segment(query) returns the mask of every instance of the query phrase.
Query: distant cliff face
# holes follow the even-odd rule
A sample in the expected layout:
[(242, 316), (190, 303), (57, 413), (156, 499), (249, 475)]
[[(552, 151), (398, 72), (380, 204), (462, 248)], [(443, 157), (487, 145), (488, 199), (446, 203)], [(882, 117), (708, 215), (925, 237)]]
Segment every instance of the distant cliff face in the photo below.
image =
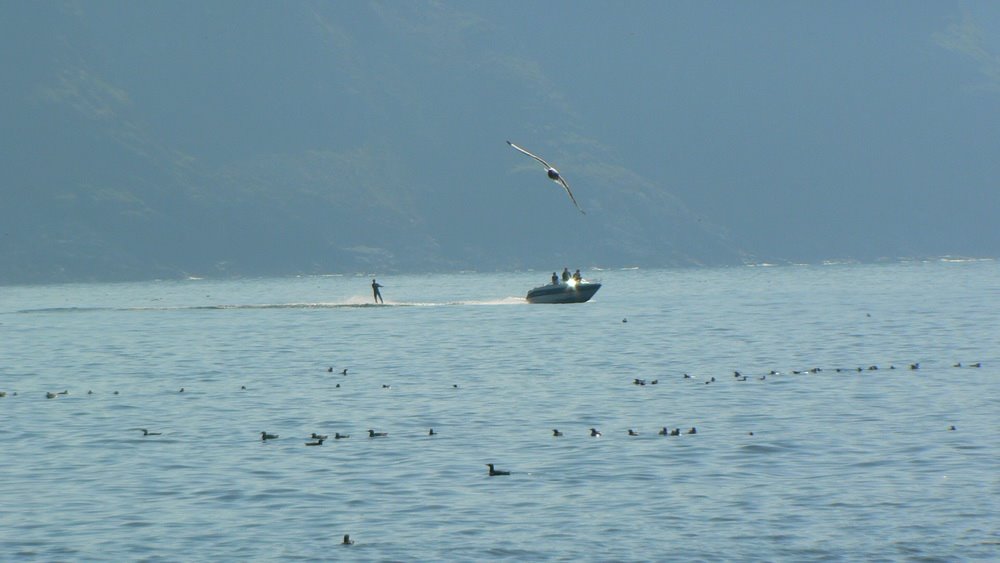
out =
[[(558, 39), (547, 34), (546, 17), (530, 18), (506, 8), (443, 3), (415, 4), (171, 4), (167, 3), (11, 3), (0, 8), (0, 45), (9, 55), (0, 62), (5, 81), (0, 100), (5, 131), (0, 159), (0, 283), (389, 271), (549, 269), (565, 266), (661, 266), (732, 264), (774, 257), (799, 260), (966, 251), (973, 254), (997, 248), (997, 233), (984, 227), (980, 206), (945, 208), (968, 219), (964, 228), (922, 230), (884, 212), (895, 201), (908, 201), (909, 219), (926, 220), (937, 209), (930, 184), (903, 191), (904, 182), (872, 164), (868, 153), (851, 148), (865, 166), (835, 153), (821, 162), (809, 149), (822, 131), (807, 95), (785, 94), (816, 135), (768, 131), (776, 121), (793, 128), (800, 121), (772, 108), (746, 108), (740, 89), (700, 94), (711, 78), (733, 75), (699, 45), (703, 34), (683, 29), (705, 23), (704, 33), (723, 33), (706, 23), (718, 14), (658, 14), (637, 19), (592, 8), (570, 14)], [(566, 177), (586, 215), (581, 215), (537, 163), (505, 145), (508, 138), (546, 157)], [(973, 182), (971, 190), (987, 210), (997, 197)], [(736, 43), (728, 46), (738, 69), (752, 62)], [(852, 123), (844, 114), (831, 116), (829, 132)], [(988, 178), (987, 169), (965, 167), (966, 177)], [(663, 25), (675, 26), (674, 34), (651, 33)]]
[[(532, 62), (476, 44), (477, 53), (464, 49), (484, 22), (461, 14), (408, 12), (406, 8), (274, 6), (263, 3), (229, 11), (216, 6), (83, 5), (19, 5), (21, 33), (4, 41), (29, 60), (7, 69), (17, 87), (2, 100), (14, 120), (13, 148), (5, 156), (1, 281), (7, 283), (56, 281), (402, 270), (552, 268), (564, 264), (694, 264), (740, 260), (738, 246), (697, 223), (674, 196), (596, 150)], [(513, 134), (559, 162), (590, 214), (581, 216), (539, 166), (509, 149), (504, 141)]]

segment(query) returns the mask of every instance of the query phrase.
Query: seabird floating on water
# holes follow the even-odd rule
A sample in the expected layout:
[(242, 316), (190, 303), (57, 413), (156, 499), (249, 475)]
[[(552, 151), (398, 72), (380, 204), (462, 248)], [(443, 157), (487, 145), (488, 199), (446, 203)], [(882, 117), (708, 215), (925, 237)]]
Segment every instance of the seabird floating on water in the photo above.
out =
[(595, 428), (591, 428), (590, 431), (590, 436), (595, 437), (601, 437), (602, 433)]
[(520, 152), (529, 156), (543, 165), (546, 169), (547, 174), (550, 179), (560, 184), (564, 189), (577, 209), (582, 213), (585, 214), (576, 201), (567, 183), (562, 177), (558, 171), (543, 159), (524, 149), (513, 143), (508, 140), (507, 143), (512, 147)]
[(488, 476), (495, 476), (510, 475), (509, 471), (502, 470), (498, 470), (494, 468), (494, 464), (490, 463), (486, 464), (489, 469)]
[(157, 436), (162, 434), (158, 432), (149, 432), (146, 428), (142, 428), (137, 429), (143, 432), (143, 436)]
[(559, 437), (563, 436), (563, 433), (557, 429), (553, 429), (553, 436), (555, 437)]
[(386, 437), (388, 433), (384, 432), (377, 432), (372, 429), (369, 429), (368, 432), (369, 433), (369, 437), (373, 438), (376, 437)]
[(272, 439), (277, 439), (278, 435), (273, 434), (269, 434), (266, 432), (261, 431), (261, 439), (262, 441), (266, 441)]
[(310, 437), (313, 439), (320, 440), (324, 440), (328, 438), (328, 436), (326, 435), (321, 435), (316, 433), (312, 433)]
[(354, 540), (350, 539), (350, 538), (349, 534), (345, 534), (343, 538), (342, 545), (352, 545), (354, 544)]
[(350, 435), (346, 435), (338, 433), (335, 433), (335, 434), (334, 438), (340, 440), (338, 439), (343, 439), (350, 438)]
[(316, 441), (312, 442), (306, 442), (305, 445), (308, 446), (320, 446), (323, 444), (324, 440), (323, 438), (317, 438)]

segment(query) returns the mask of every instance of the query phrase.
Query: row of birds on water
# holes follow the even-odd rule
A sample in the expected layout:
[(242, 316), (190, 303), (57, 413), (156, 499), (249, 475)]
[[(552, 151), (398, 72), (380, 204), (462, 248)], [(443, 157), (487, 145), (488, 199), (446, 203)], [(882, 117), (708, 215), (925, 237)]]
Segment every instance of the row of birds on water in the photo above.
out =
[[(320, 446), (331, 437), (327, 434), (321, 434), (313, 432), (308, 439), (313, 441), (305, 442), (305, 446)], [(657, 433), (661, 436), (680, 436), (683, 431), (679, 428), (671, 429), (663, 426)], [(368, 438), (388, 438), (388, 433), (368, 428), (367, 432)], [(280, 435), (262, 431), (260, 434), (262, 442), (279, 439)], [(153, 432), (146, 428), (133, 428), (134, 431), (141, 431), (143, 437), (152, 436), (161, 436), (162, 432)], [(595, 428), (590, 428), (589, 436), (597, 438), (602, 437), (603, 433)], [(347, 439), (352, 437), (348, 434), (342, 434), (336, 431), (332, 437), (336, 440)], [(564, 432), (553, 428), (552, 437), (564, 437)], [(636, 430), (631, 428), (627, 430), (627, 436), (638, 436), (641, 434)], [(692, 435), (697, 434), (697, 427), (691, 427), (683, 434)], [(431, 427), (427, 433), (428, 437), (440, 434)]]
[[(772, 370), (765, 374), (753, 376), (745, 375), (740, 370), (733, 371), (733, 377), (738, 381), (749, 381), (753, 379), (764, 381), (769, 376), (815, 374), (823, 372), (823, 368), (815, 367), (804, 370), (793, 370), (789, 372), (783, 372)], [(880, 369), (897, 370), (896, 365), (891, 365), (887, 368), (881, 368), (877, 365), (870, 365), (866, 367), (844, 368), (835, 368), (831, 370), (837, 373), (854, 372), (879, 371)], [(660, 379), (633, 378), (632, 383), (637, 386), (656, 385), (660, 383)], [(958, 362), (952, 365), (953, 368), (981, 368), (983, 362), (967, 363)], [(53, 399), (70, 394), (68, 390), (56, 392), (46, 392), (44, 396), (48, 399)], [(921, 367), (920, 363), (912, 363), (908, 365), (908, 370), (919, 370)], [(683, 372), (682, 379), (699, 379), (699, 377)], [(713, 376), (704, 381), (705, 384), (715, 383), (717, 379)], [(344, 376), (348, 376), (348, 368), (344, 368), (338, 372)], [(381, 384), (382, 389), (393, 389), (391, 384)], [(0, 398), (4, 398), (9, 394), (5, 391), (0, 391)], [(177, 393), (183, 393), (187, 390), (182, 386)], [(334, 367), (328, 367), (327, 372), (334, 373)], [(459, 384), (453, 384), (451, 388), (458, 389)], [(18, 392), (12, 392), (10, 396), (18, 396)], [(246, 391), (247, 387), (243, 385), (240, 390)], [(115, 390), (112, 395), (119, 395), (119, 391)], [(92, 395), (93, 391), (88, 389), (87, 394)], [(340, 388), (341, 386), (338, 382), (335, 387)]]
[[(663, 427), (656, 433), (661, 436), (681, 436), (681, 428), (670, 429), (667, 427)], [(595, 428), (590, 428), (590, 437), (602, 437), (603, 433)], [(641, 434), (636, 430), (631, 428), (627, 430), (627, 435), (632, 436), (638, 436)], [(563, 432), (557, 429), (553, 429), (553, 437), (560, 437), (565, 436)], [(691, 427), (684, 433), (690, 435), (697, 434), (697, 430), (696, 427)]]
[[(670, 429), (663, 427), (657, 433), (662, 436), (681, 436), (681, 428)], [(510, 471), (495, 469), (494, 464), (488, 462), (488, 476), (510, 475)], [(590, 436), (597, 438), (603, 435), (600, 431), (595, 428), (590, 428)], [(684, 433), (690, 435), (697, 434), (696, 427), (692, 427)], [(553, 428), (553, 436), (559, 437), (563, 436), (563, 432)], [(628, 429), (628, 436), (639, 436), (639, 433), (633, 429)], [(956, 431), (956, 427), (952, 425), (947, 429), (950, 431)], [(754, 433), (752, 431), (747, 434), (753, 437)]]
[[(307, 446), (322, 446), (325, 440), (329, 439), (329, 435), (318, 434), (314, 432), (308, 437), (313, 441), (304, 443)], [(367, 431), (369, 438), (383, 438), (388, 437), (388, 432), (375, 431), (373, 428)], [(281, 437), (276, 434), (272, 434), (262, 430), (261, 435), (261, 441), (264, 442), (277, 439)], [(350, 435), (337, 432), (333, 434), (335, 440), (347, 439), (351, 437)], [(428, 432), (428, 436), (433, 436), (438, 433), (432, 428)]]
[[(751, 378), (762, 381), (766, 380), (768, 376), (816, 374), (824, 371), (823, 368), (816, 367), (804, 370), (793, 370), (789, 372), (782, 372), (774, 370), (770, 370), (767, 374), (762, 374), (758, 376), (748, 376), (737, 370), (733, 372), (733, 377), (739, 381), (749, 381)], [(845, 368), (834, 368), (835, 373), (877, 371), (881, 369), (896, 370), (896, 365), (891, 365), (887, 368), (881, 368), (877, 365), (871, 365), (867, 367)], [(634, 378), (632, 382), (636, 386), (655, 385), (659, 383), (659, 379), (648, 380), (640, 378)], [(960, 362), (953, 364), (952, 368), (981, 368), (983, 363), (979, 362), (964, 365)], [(908, 370), (920, 370), (920, 363), (913, 363), (908, 366)], [(698, 379), (697, 377), (685, 372), (682, 377), (685, 379)], [(716, 378), (712, 376), (704, 382), (708, 384), (716, 382)]]
[[(63, 391), (53, 392), (45, 392), (45, 398), (50, 399), (55, 399), (61, 396), (71, 395), (68, 389)], [(381, 389), (389, 390), (393, 388), (393, 386), (388, 384), (381, 384)], [(0, 391), (0, 398), (7, 397), (8, 393), (5, 391)], [(182, 387), (176, 393), (185, 393), (186, 389)], [(88, 390), (86, 394), (89, 395), (94, 395), (94, 390)], [(241, 391), (248, 391), (247, 387), (245, 385), (240, 388)], [(458, 384), (454, 384), (450, 387), (454, 389), (459, 389)], [(20, 395), (16, 392), (11, 392), (11, 396), (16, 397)], [(112, 394), (117, 396), (121, 394), (116, 389)], [(336, 388), (340, 388), (341, 384), (336, 384)]]
[[(331, 436), (313, 432), (309, 437), (312, 442), (306, 442), (305, 446), (320, 446)], [(679, 428), (671, 429), (663, 426), (657, 433), (662, 436), (680, 436), (683, 431)], [(367, 429), (368, 438), (383, 438), (388, 437), (388, 433), (371, 429)], [(279, 439), (280, 435), (262, 431), (260, 435), (263, 442)], [(335, 432), (333, 436), (334, 440), (349, 439), (351, 435)], [(602, 437), (603, 433), (595, 428), (590, 428), (589, 437)], [(152, 436), (161, 435), (161, 433), (150, 432), (144, 428), (136, 428), (143, 432), (143, 436)], [(564, 437), (564, 432), (553, 428), (552, 437)], [(631, 428), (627, 430), (627, 436), (638, 436), (641, 434), (636, 430)], [(691, 427), (683, 434), (692, 435), (697, 434), (697, 427)], [(435, 436), (440, 434), (432, 428), (427, 431), (427, 436)]]

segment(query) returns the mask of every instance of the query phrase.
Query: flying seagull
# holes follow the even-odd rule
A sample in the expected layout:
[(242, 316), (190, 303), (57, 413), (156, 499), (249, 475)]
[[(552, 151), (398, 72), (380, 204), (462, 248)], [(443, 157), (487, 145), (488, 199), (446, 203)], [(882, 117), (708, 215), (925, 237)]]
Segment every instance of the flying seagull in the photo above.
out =
[(537, 156), (513, 143), (508, 140), (507, 143), (512, 147), (522, 153), (531, 157), (543, 165), (546, 169), (548, 177), (552, 180), (558, 183), (563, 187), (575, 206), (581, 213), (585, 214), (576, 201), (569, 186), (557, 170), (544, 160)]

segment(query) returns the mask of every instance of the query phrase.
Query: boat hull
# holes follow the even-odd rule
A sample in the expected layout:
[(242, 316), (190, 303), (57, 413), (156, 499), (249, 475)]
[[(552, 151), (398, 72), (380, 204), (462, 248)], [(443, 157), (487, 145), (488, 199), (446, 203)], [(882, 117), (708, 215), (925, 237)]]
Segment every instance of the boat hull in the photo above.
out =
[(580, 303), (588, 301), (601, 287), (601, 283), (591, 282), (581, 282), (574, 284), (551, 284), (534, 288), (527, 293), (526, 300), (530, 303), (558, 304), (563, 303)]

